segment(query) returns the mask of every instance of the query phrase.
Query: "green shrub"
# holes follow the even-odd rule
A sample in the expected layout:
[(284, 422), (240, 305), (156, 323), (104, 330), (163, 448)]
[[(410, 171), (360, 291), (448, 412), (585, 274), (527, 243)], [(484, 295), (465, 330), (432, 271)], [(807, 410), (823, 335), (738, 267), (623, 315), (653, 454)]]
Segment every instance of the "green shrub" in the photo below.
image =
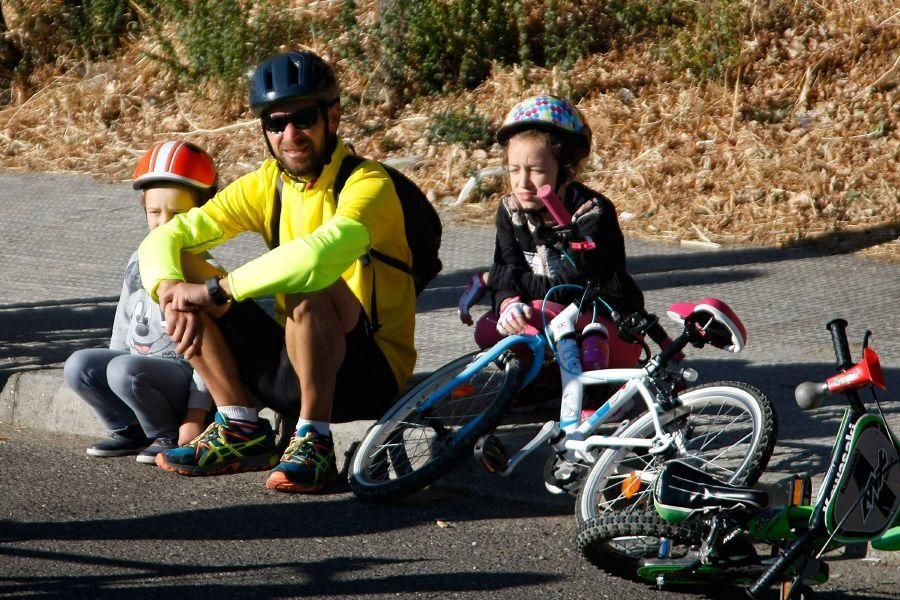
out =
[(704, 80), (719, 78), (734, 71), (737, 66), (741, 47), (742, 33), (748, 23), (747, 11), (741, 0), (710, 0), (696, 3), (692, 22), (678, 32), (670, 49), (670, 59), (675, 68), (689, 73), (697, 79)]
[(50, 2), (38, 2), (34, 0), (9, 0), (3, 10), (12, 16), (13, 22), (4, 24), (18, 31), (9, 41), (15, 45), (20, 60), (16, 68), (21, 74), (26, 75), (38, 67), (55, 64), (61, 56), (90, 61), (113, 56), (130, 29), (137, 29), (137, 23), (127, 0), (57, 0)]
[(0, 17), (0, 71), (0, 105), (12, 101), (14, 96), (22, 100), (32, 87), (39, 85), (51, 74), (79, 67), (86, 69), (90, 63), (113, 57), (117, 54), (125, 37), (140, 28), (133, 11), (127, 0), (5, 0)]
[(542, 63), (549, 68), (557, 65), (564, 71), (570, 71), (577, 60), (593, 52), (608, 47), (609, 29), (608, 20), (601, 11), (603, 3), (567, 0), (548, 0), (542, 20), (543, 32), (538, 29), (532, 41), (531, 55), (543, 57)]
[(491, 126), (489, 120), (483, 116), (472, 113), (463, 113), (451, 111), (445, 111), (433, 117), (426, 131), (426, 138), (430, 144), (446, 143), (451, 144), (459, 144), (467, 148), (476, 147), (489, 147), (493, 142), (496, 133)]
[(670, 30), (693, 15), (690, 0), (514, 0), (418, 0), (414, 2), (382, 0), (375, 28), (359, 23), (358, 0), (344, 0), (340, 18), (344, 35), (337, 40), (339, 52), (352, 68), (362, 75), (375, 78), (375, 89), (384, 90), (393, 101), (405, 102), (417, 96), (442, 93), (453, 89), (476, 86), (488, 76), (493, 64), (530, 64), (569, 71), (578, 59), (608, 49), (616, 39), (640, 33), (652, 33), (662, 29)]
[(73, 36), (86, 54), (93, 58), (111, 56), (117, 49), (129, 23), (135, 23), (127, 0), (85, 0), (80, 2), (71, 0), (64, 3), (64, 15), (67, 22), (69, 35)]
[(642, 35), (658, 32), (674, 25), (684, 24), (686, 18), (691, 12), (690, 8), (694, 3), (687, 0), (609, 0), (605, 5), (605, 13), (617, 24), (618, 34), (627, 36)]
[(489, 75), (493, 62), (512, 65), (519, 56), (519, 36), (517, 11), (521, 3), (502, 0), (419, 0), (412, 2), (397, 0), (384, 0), (379, 4), (381, 12), (374, 28), (360, 24), (356, 0), (344, 0), (340, 17), (343, 33), (335, 42), (335, 47), (350, 67), (378, 85), (370, 87), (387, 93), (389, 99), (399, 104), (417, 96), (436, 94), (462, 87), (475, 87)]
[(300, 37), (305, 27), (292, 12), (278, 9), (279, 3), (274, 0), (162, 0), (155, 2), (145, 2), (147, 11), (151, 16), (151, 26), (159, 51), (149, 55), (163, 63), (177, 75), (181, 84), (196, 89), (200, 85), (210, 83), (228, 99), (246, 93), (246, 76), (262, 59), (278, 50), (282, 44), (289, 44)]

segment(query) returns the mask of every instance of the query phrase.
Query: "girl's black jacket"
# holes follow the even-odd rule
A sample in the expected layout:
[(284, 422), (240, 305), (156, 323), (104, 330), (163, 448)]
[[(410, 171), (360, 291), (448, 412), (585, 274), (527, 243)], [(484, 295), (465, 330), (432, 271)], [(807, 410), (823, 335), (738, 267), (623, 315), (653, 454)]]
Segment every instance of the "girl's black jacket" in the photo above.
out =
[[(548, 241), (542, 215), (529, 211), (515, 210), (515, 198), (511, 195), (503, 196), (496, 217), (496, 238), (493, 264), (489, 276), (489, 286), (494, 292), (494, 306), (496, 311), (505, 299), (518, 295), (523, 302), (543, 300), (546, 293), (554, 286), (567, 283), (582, 285), (590, 278), (600, 286), (600, 293), (603, 299), (619, 311), (628, 314), (644, 308), (643, 294), (631, 276), (626, 272), (624, 238), (619, 225), (614, 205), (607, 197), (577, 182), (567, 185), (564, 201), (565, 206), (574, 217), (576, 234), (580, 238), (588, 236), (596, 243), (596, 249), (583, 252), (567, 251), (575, 265), (561, 254), (561, 243)], [(575, 290), (565, 289), (551, 296), (550, 300), (565, 304), (580, 294)]]

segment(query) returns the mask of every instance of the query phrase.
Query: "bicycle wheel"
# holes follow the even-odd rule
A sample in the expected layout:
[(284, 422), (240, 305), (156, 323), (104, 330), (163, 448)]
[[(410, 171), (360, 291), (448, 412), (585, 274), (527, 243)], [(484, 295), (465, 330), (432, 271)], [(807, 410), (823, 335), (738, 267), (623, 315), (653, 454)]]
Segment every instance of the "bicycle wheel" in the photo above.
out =
[(640, 560), (646, 558), (656, 558), (659, 554), (661, 538), (666, 538), (670, 545), (668, 553), (673, 560), (681, 559), (692, 548), (700, 545), (705, 530), (702, 522), (686, 522), (675, 525), (665, 521), (651, 509), (644, 508), (633, 512), (625, 513), (611, 512), (591, 519), (580, 526), (576, 541), (579, 550), (586, 560), (601, 569), (618, 576), (636, 578)]
[(477, 355), (473, 352), (440, 368), (402, 397), (368, 432), (354, 454), (349, 472), (349, 483), (354, 494), (363, 499), (382, 501), (399, 498), (418, 490), (435, 481), (459, 463), (471, 452), (477, 439), (494, 428), (519, 389), (521, 379), (518, 359), (511, 353), (505, 353), (456, 387), (452, 392), (425, 411), (420, 412), (419, 407), (433, 392), (450, 381), (466, 368)]
[[(651, 483), (666, 461), (676, 459), (689, 463), (728, 483), (745, 486), (754, 484), (767, 465), (776, 441), (777, 424), (774, 410), (769, 400), (759, 389), (743, 383), (727, 381), (706, 384), (689, 389), (678, 396), (680, 405), (660, 415), (663, 430), (675, 436), (675, 443), (670, 451), (655, 456), (645, 448), (631, 447), (615, 447), (602, 451), (591, 469), (578, 496), (575, 514), (580, 524), (609, 511), (629, 511), (649, 507)], [(645, 412), (618, 437), (652, 439), (656, 434), (651, 415)]]

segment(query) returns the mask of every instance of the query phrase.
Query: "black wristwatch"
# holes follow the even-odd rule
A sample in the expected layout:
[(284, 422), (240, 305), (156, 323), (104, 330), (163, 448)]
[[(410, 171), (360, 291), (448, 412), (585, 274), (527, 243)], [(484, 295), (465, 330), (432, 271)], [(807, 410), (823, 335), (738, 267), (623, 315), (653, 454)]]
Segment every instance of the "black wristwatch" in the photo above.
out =
[(220, 285), (218, 276), (214, 276), (206, 280), (205, 283), (206, 288), (213, 302), (217, 305), (225, 305), (230, 299), (226, 294)]

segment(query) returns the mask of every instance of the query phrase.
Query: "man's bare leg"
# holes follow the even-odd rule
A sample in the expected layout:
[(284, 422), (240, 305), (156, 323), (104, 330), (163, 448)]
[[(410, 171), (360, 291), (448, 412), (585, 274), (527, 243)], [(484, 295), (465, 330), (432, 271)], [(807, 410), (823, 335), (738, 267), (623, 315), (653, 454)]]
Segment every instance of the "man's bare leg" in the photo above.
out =
[[(202, 314), (204, 329), (204, 334), (200, 354), (191, 358), (189, 362), (203, 379), (212, 396), (217, 407), (226, 406), (252, 407), (253, 404), (241, 384), (234, 356), (217, 325), (215, 320), (222, 316), (231, 306), (217, 306)], [(193, 283), (202, 283), (208, 278), (216, 275), (223, 276), (225, 272), (196, 255), (185, 252), (181, 253), (181, 265), (186, 281)]]
[(214, 475), (235, 472), (270, 470), (278, 461), (274, 435), (267, 423), (259, 422), (257, 411), (240, 381), (236, 361), (221, 331), (213, 318), (205, 313), (202, 316), (204, 328), (200, 352), (191, 357), (190, 363), (205, 382), (221, 415), (216, 418), (217, 423), (196, 439), (198, 443), (192, 443), (157, 455), (156, 464), (164, 469), (184, 475)]
[[(184, 475), (212, 475), (233, 472), (267, 470), (277, 464), (274, 435), (266, 424), (259, 427), (257, 410), (242, 384), (235, 358), (216, 322), (231, 306), (217, 306), (199, 315), (203, 324), (203, 334), (200, 351), (189, 359), (191, 365), (203, 379), (220, 413), (228, 418), (228, 427), (202, 436), (203, 442), (197, 446), (192, 444), (157, 455), (157, 466)], [(187, 279), (192, 282), (199, 282), (222, 272), (196, 256), (183, 254), (182, 265)]]
[(202, 317), (204, 324), (204, 331), (201, 352), (190, 359), (190, 363), (204, 381), (217, 407), (233, 406), (250, 407), (254, 405), (244, 388), (239, 376), (238, 368), (233, 354), (215, 320), (210, 316), (204, 313)]
[(285, 330), (287, 353), (299, 379), (301, 396), (300, 419), (330, 422), (337, 373), (344, 360), (346, 352), (345, 336), (356, 326), (362, 306), (342, 279), (335, 284), (319, 293), (289, 297)]
[(338, 476), (334, 448), (329, 428), (336, 384), (337, 373), (346, 355), (346, 336), (358, 323), (361, 307), (342, 279), (335, 284), (320, 293), (291, 297), (287, 303), (288, 313), (285, 330), (287, 351), (300, 383), (300, 417), (297, 434), (292, 440), (280, 463), (271, 473), (266, 483), (267, 488), (291, 493), (312, 493), (320, 491)]

